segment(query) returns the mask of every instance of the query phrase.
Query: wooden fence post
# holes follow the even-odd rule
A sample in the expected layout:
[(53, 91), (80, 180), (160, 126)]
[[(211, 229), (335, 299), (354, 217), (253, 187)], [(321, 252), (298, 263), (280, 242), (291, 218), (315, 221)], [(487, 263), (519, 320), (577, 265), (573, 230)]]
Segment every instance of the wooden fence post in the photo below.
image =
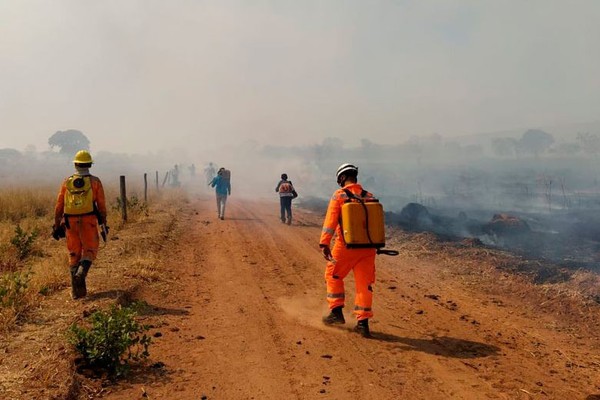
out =
[(158, 193), (159, 189), (159, 172), (157, 171), (155, 171), (156, 190)]
[(144, 173), (144, 202), (147, 203), (147, 191), (148, 187), (147, 178), (147, 173)]
[(127, 220), (127, 204), (126, 187), (125, 176), (120, 176), (120, 190), (122, 209), (122, 219), (125, 223)]
[(162, 184), (163, 188), (165, 184), (169, 175), (169, 171), (167, 171), (163, 180)]

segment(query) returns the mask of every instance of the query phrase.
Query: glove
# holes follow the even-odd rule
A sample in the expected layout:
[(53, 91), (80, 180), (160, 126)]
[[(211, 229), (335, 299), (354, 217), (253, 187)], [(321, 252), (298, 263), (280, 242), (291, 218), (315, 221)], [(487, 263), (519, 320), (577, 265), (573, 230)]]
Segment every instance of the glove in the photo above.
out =
[(61, 225), (56, 226), (55, 224), (52, 228), (52, 237), (56, 240), (60, 240), (60, 238), (62, 238), (66, 237), (66, 234), (64, 225), (61, 224)]
[(54, 225), (52, 228), (52, 232), (51, 236), (56, 240), (59, 240), (60, 238), (56, 227)]
[(320, 245), (322, 254), (324, 258), (328, 261), (332, 261), (333, 259), (330, 247), (327, 245)]

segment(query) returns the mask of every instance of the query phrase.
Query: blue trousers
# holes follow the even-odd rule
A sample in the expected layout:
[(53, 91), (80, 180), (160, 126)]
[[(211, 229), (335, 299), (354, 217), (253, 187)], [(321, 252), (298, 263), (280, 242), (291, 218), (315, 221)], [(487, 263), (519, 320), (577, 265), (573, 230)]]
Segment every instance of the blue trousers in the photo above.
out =
[(290, 196), (288, 197), (280, 197), (280, 206), (281, 220), (282, 222), (286, 222), (286, 212), (287, 214), (287, 220), (288, 224), (291, 223), (292, 217), (292, 212), (291, 208), (292, 204), (292, 197)]

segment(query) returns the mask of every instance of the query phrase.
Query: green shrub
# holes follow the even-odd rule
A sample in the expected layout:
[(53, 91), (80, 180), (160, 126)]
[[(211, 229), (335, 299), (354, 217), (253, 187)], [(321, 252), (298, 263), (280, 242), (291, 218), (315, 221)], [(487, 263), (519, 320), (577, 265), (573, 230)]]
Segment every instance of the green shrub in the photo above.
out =
[(37, 238), (40, 232), (36, 229), (29, 233), (22, 229), (20, 225), (17, 225), (15, 229), (15, 235), (11, 240), (11, 244), (16, 248), (19, 260), (23, 260), (29, 256), (32, 252), (34, 243)]
[(18, 310), (24, 302), (23, 300), (25, 296), (28, 285), (31, 275), (30, 271), (17, 271), (13, 272), (10, 272), (0, 275), (0, 306), (5, 307), (12, 307)]
[(91, 328), (87, 328), (74, 324), (70, 328), (68, 334), (69, 341), (83, 358), (84, 362), (91, 368), (105, 370), (112, 376), (123, 376), (128, 372), (130, 360), (136, 362), (149, 357), (148, 348), (152, 339), (144, 333), (148, 330), (148, 326), (138, 324), (135, 319), (137, 313), (131, 308), (112, 305), (108, 310), (94, 312), (90, 317)]

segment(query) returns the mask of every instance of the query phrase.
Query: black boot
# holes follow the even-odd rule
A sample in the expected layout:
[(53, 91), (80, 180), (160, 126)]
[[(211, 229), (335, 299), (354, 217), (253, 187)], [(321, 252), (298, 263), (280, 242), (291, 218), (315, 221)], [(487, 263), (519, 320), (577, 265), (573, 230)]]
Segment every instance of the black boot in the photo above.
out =
[(93, 262), (89, 260), (82, 260), (79, 265), (79, 266), (75, 275), (75, 279), (77, 280), (78, 286), (77, 284), (78, 290), (78, 297), (84, 297), (87, 295), (86, 278), (89, 270)]
[(357, 324), (354, 329), (354, 331), (358, 333), (362, 336), (366, 338), (370, 338), (372, 337), (370, 331), (368, 321), (368, 319), (362, 319), (364, 320), (359, 320)]
[(344, 306), (339, 306), (332, 309), (331, 310), (330, 314), (325, 317), (322, 318), (324, 324), (328, 325), (341, 324), (345, 324), (345, 321), (344, 316), (342, 311), (343, 307)]
[(71, 288), (72, 288), (71, 292), (71, 296), (74, 300), (75, 299), (79, 298), (78, 281), (76, 277), (76, 275), (79, 265), (75, 265), (70, 267), (71, 281)]

